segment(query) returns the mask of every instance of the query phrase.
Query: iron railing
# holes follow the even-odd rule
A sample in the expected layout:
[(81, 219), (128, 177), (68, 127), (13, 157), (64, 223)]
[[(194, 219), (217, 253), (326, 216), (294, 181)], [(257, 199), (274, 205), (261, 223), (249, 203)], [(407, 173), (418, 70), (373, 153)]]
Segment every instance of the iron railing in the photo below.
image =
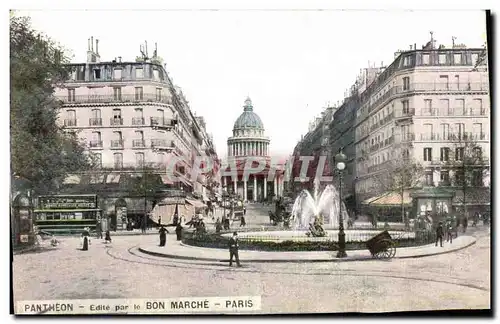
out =
[(73, 127), (77, 126), (77, 119), (64, 119), (64, 126), (69, 127)]
[(102, 118), (89, 118), (89, 125), (92, 126), (102, 126)]
[(132, 142), (132, 147), (135, 148), (144, 148), (145, 146), (145, 141), (142, 139), (134, 139)]
[(111, 140), (110, 147), (113, 148), (118, 149), (123, 148), (124, 145), (123, 140)]
[(101, 140), (91, 140), (89, 143), (90, 148), (102, 148), (103, 145)]
[(81, 95), (69, 97), (67, 96), (57, 96), (57, 99), (61, 101), (66, 104), (72, 104), (95, 103), (111, 103), (118, 102), (123, 103), (146, 102), (154, 102), (168, 104), (172, 104), (171, 98), (164, 96), (159, 96), (155, 93), (143, 93), (141, 94), (127, 94), (117, 95), (113, 94), (97, 95)]
[(123, 125), (123, 118), (118, 118), (114, 117), (116, 118), (111, 118), (110, 121), (110, 125), (113, 126), (119, 126)]
[(143, 117), (133, 117), (132, 120), (132, 125), (144, 125), (145, 123), (145, 121)]

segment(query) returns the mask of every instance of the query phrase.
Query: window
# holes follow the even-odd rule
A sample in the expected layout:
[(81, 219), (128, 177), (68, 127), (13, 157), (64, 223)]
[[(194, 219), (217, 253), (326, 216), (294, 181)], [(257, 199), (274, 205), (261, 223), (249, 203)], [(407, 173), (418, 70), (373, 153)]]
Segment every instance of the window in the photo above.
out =
[(162, 119), (162, 122), (165, 116), (164, 111), (163, 109), (157, 109), (157, 113), (158, 117)]
[(463, 99), (456, 99), (455, 102), (455, 113), (453, 113), (457, 116), (460, 116), (465, 115), (465, 100)]
[(480, 170), (473, 170), (472, 173), (472, 184), (473, 186), (477, 186), (481, 187), (483, 186), (482, 171)]
[(448, 90), (449, 88), (449, 79), (447, 75), (440, 75), (439, 78), (439, 83), (440, 87), (439, 90)]
[(114, 160), (114, 167), (117, 168), (122, 168), (123, 166), (123, 157), (122, 153), (115, 153), (113, 154)]
[(136, 165), (139, 166), (143, 166), (144, 164), (144, 153), (140, 152), (141, 153), (137, 153), (135, 154), (136, 160)]
[(94, 153), (93, 156), (93, 160), (95, 164), (95, 166), (99, 168), (102, 167), (102, 154), (100, 153)]
[(100, 119), (101, 117), (101, 110), (99, 109), (92, 109), (91, 114), (93, 119)]
[(464, 171), (462, 170), (457, 170), (455, 173), (455, 177), (456, 185), (463, 185), (465, 181)]
[(116, 119), (121, 119), (121, 109), (113, 109), (113, 118)]
[(136, 79), (140, 79), (144, 78), (144, 72), (142, 68), (136, 68), (135, 71)]
[(432, 148), (424, 148), (424, 161), (432, 161)]
[(403, 59), (403, 66), (409, 66), (410, 64), (410, 56), (405, 56)]
[(454, 64), (458, 64), (457, 65), (462, 63), (462, 55), (460, 54), (454, 54)]
[(153, 72), (153, 77), (155, 81), (160, 81), (160, 77), (159, 72), (157, 69), (154, 69)]
[[(73, 122), (74, 120), (76, 123), (76, 111), (74, 110), (68, 110), (66, 111), (67, 117), (67, 119)], [(71, 125), (66, 125), (69, 126)]]
[(480, 158), (478, 159), (482, 158), (482, 148), (480, 147), (475, 147), (473, 150), (473, 154), (475, 158)]
[(485, 115), (485, 111), (484, 111), (482, 103), (482, 99), (473, 99), (473, 103), (472, 112), (473, 115)]
[(433, 172), (431, 171), (426, 171), (425, 174), (425, 182), (427, 186), (433, 186)]
[(115, 68), (113, 71), (113, 76), (114, 80), (121, 80), (122, 78), (122, 69), (120, 68)]
[(480, 123), (474, 123), (473, 126), (473, 136), (475, 140), (483, 140), (485, 136), (484, 135), (482, 132), (482, 124)]
[(446, 64), (446, 54), (439, 54), (438, 60), (439, 58), (439, 64)]
[(408, 114), (409, 112), (409, 101), (407, 100), (403, 100), (402, 103), (403, 108), (403, 112), (404, 114)]
[(75, 100), (75, 89), (68, 89), (68, 101), (70, 102), (74, 102)]
[(424, 99), (424, 113), (427, 114), (432, 114), (433, 110), (432, 112), (432, 99)]
[(473, 62), (471, 62), (473, 66), (475, 66), (478, 60), (479, 56), (479, 54), (478, 53), (474, 53), (472, 54), (471, 55), (471, 61)]
[(165, 155), (165, 153), (158, 153), (157, 158), (158, 164), (163, 164), (161, 165), (165, 164), (166, 160)]
[(161, 101), (162, 99), (162, 88), (157, 88), (156, 91), (156, 100)]
[(94, 69), (94, 79), (97, 80), (101, 79), (101, 70), (99, 69)]
[(409, 90), (410, 88), (410, 78), (408, 77), (403, 77), (403, 90)]
[(440, 99), (440, 103), (441, 113), (443, 115), (450, 115), (453, 113), (450, 111), (449, 100), (450, 99)]
[(460, 77), (459, 75), (455, 75), (454, 80), (455, 85), (454, 83), (454, 85), (455, 89), (460, 90)]
[(143, 87), (135, 87), (135, 100), (143, 100)]
[(121, 87), (115, 87), (113, 88), (114, 100), (122, 100), (122, 96)]
[(440, 173), (440, 181), (441, 181), (443, 185), (448, 185), (450, 184), (450, 180), (449, 171), (447, 170), (442, 170)]
[(465, 124), (463, 123), (455, 123), (455, 128), (456, 134), (455, 134), (457, 139), (464, 139), (465, 135)]
[(445, 124), (441, 124), (441, 132), (442, 140), (448, 140), (450, 139), (449, 132), (449, 124), (443, 123)]
[(458, 148), (456, 148), (455, 151), (455, 160), (458, 161), (463, 161), (464, 157), (464, 148), (462, 147)]
[(429, 54), (423, 54), (422, 59), (423, 64), (425, 65), (429, 65), (430, 63), (430, 58)]
[(449, 161), (449, 156), (450, 148), (446, 147), (442, 147), (440, 150), (440, 161), (447, 162), (445, 161)]

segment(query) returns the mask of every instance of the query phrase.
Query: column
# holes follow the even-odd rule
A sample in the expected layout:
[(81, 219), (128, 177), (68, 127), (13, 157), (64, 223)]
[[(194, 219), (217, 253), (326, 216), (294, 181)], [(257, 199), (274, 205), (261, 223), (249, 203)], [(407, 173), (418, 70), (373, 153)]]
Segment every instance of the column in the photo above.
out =
[(264, 176), (263, 182), (264, 180), (263, 191), (264, 189), (263, 198), (266, 199), (267, 197), (267, 176)]
[(244, 186), (243, 188), (244, 192), (243, 193), (243, 200), (246, 201), (247, 199), (247, 180), (244, 176), (243, 181)]
[(234, 187), (234, 193), (237, 194), (237, 180), (235, 181), (233, 181)]
[(224, 175), (222, 178), (222, 187), (225, 187), (226, 185), (226, 178)]
[(253, 191), (253, 201), (256, 202), (257, 200), (257, 176), (255, 175), (253, 175), (254, 180)]
[(254, 146), (254, 142), (252, 142), (250, 143), (251, 147), (251, 155), (254, 156), (255, 155)]
[(259, 151), (261, 156), (263, 156), (263, 151), (262, 147), (263, 149), (262, 143), (263, 142), (259, 143)]
[(274, 180), (274, 192), (275, 196), (278, 196), (277, 189), (277, 178), (275, 175)]

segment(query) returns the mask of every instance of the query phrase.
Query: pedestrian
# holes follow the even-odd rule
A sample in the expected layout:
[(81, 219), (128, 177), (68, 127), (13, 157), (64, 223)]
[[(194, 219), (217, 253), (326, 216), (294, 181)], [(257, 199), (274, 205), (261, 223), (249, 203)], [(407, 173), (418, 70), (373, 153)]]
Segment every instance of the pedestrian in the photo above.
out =
[(468, 226), (468, 220), (467, 216), (464, 216), (462, 220), (463, 224), (463, 233), (465, 233)]
[(98, 239), (102, 239), (103, 237), (102, 231), (102, 227), (100, 221), (98, 221), (96, 225), (96, 238)]
[(243, 210), (243, 215), (246, 215), (246, 208), (244, 205)]
[(229, 243), (229, 249), (230, 255), (229, 266), (232, 266), (233, 258), (234, 257), (236, 261), (237, 266), (240, 267), (242, 267), (241, 266), (239, 258), (239, 254), (238, 250), (239, 246), (238, 241), (238, 237), (237, 232), (234, 232), (232, 237), (230, 238)]
[(111, 243), (112, 239), (111, 241), (110, 231), (108, 229), (105, 233), (105, 243)]
[(176, 228), (176, 235), (177, 241), (181, 241), (182, 239), (182, 229), (183, 231), (182, 222), (183, 216), (181, 216), (177, 223)]
[(82, 233), (82, 251), (87, 251), (89, 247), (90, 243), (90, 236), (89, 229), (85, 227)]
[(222, 225), (219, 218), (218, 217), (215, 223), (215, 229), (217, 234), (221, 232), (222, 228)]
[(167, 230), (161, 224), (160, 230), (159, 228), (159, 232), (160, 244), (159, 245), (160, 247), (164, 247), (166, 242), (166, 234)]
[(158, 223), (159, 227), (162, 227), (161, 222), (161, 216), (159, 216)]
[(242, 215), (240, 219), (240, 227), (245, 227), (246, 225), (246, 223), (244, 215)]
[(435, 246), (439, 245), (438, 244), (438, 240), (440, 242), (440, 246), (443, 247), (443, 233), (444, 235), (443, 227), (443, 223), (441, 222), (440, 221), (436, 229), (436, 233), (437, 239), (436, 237), (436, 242)]
[(449, 223), (448, 221), (446, 225), (447, 233), (447, 237), (446, 241), (452, 243), (453, 237), (453, 226), (451, 220)]

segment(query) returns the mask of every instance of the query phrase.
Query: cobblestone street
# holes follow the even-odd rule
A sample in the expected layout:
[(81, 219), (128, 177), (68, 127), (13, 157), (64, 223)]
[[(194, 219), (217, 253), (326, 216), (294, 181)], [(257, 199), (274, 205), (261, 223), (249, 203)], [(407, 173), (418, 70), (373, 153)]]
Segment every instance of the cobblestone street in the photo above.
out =
[[(229, 268), (226, 263), (178, 260), (156, 257), (140, 253), (136, 247), (145, 244), (155, 244), (158, 237), (150, 235), (115, 236), (112, 244), (106, 245), (97, 240), (93, 241), (88, 252), (79, 251), (79, 239), (74, 237), (62, 238), (62, 243), (55, 249), (37, 253), (20, 254), (13, 257), (14, 300), (114, 298), (158, 298), (204, 296), (243, 296), (262, 295), (262, 312), (362, 312), (473, 308), (490, 308), (490, 238), (487, 229), (479, 229), (473, 235), (478, 239), (476, 244), (457, 252), (421, 258), (384, 261), (377, 260), (360, 262), (330, 263), (244, 263), (244, 268)], [(175, 235), (169, 234), (166, 249), (169, 241), (175, 240)], [(265, 219), (254, 215), (255, 219)]]

